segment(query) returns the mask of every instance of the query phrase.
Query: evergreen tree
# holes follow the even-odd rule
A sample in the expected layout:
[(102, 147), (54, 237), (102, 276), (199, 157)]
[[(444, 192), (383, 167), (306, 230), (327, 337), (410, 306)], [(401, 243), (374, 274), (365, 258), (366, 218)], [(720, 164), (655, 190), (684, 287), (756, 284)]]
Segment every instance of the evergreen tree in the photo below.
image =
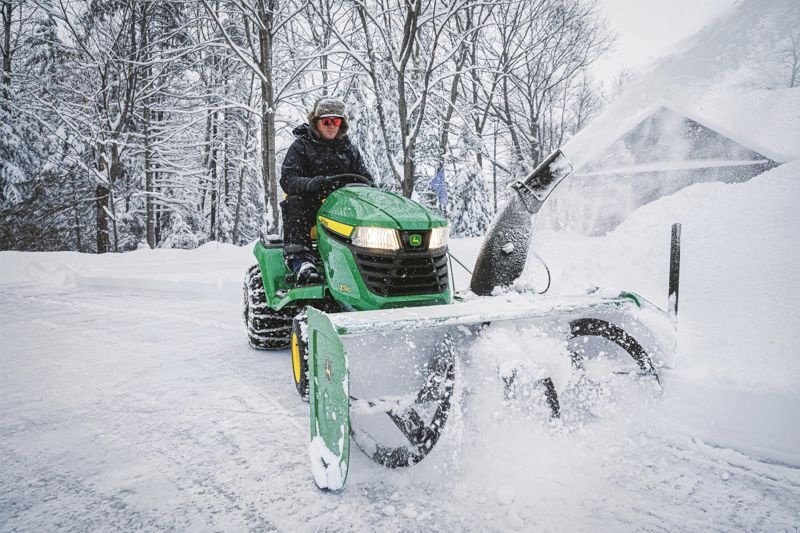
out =
[(454, 237), (473, 237), (483, 235), (487, 229), (491, 220), (491, 211), (489, 194), (478, 163), (477, 155), (481, 148), (479, 141), (467, 128), (463, 127), (458, 138), (458, 142), (452, 157), (450, 167), (454, 170), (448, 179), (450, 235)]

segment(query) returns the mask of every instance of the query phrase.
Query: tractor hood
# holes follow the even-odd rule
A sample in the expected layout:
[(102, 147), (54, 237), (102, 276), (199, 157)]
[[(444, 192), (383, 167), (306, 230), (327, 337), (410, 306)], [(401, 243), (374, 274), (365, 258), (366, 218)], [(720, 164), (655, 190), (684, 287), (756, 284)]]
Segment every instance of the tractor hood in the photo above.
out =
[(389, 228), (401, 230), (425, 230), (435, 227), (447, 226), (446, 219), (418, 203), (399, 195), (376, 188), (363, 186), (340, 188), (327, 197), (319, 211), (319, 215), (340, 222), (354, 226), (367, 226)]

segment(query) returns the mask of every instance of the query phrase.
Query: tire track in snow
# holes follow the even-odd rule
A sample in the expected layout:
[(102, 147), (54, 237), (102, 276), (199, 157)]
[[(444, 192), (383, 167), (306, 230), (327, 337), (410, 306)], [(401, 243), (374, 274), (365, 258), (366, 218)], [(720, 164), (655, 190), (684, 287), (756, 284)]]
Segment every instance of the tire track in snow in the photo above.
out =
[[(42, 304), (48, 307), (52, 304), (62, 307), (98, 312), (107, 317), (117, 317), (127, 315), (133, 315), (159, 321), (175, 321), (196, 326), (209, 327), (235, 332), (236, 338), (244, 339), (244, 330), (243, 326), (215, 320), (198, 319), (188, 315), (171, 312), (162, 312), (144, 311), (137, 307), (101, 304), (75, 300), (86, 295), (71, 291), (63, 295), (67, 298), (55, 298), (38, 295), (21, 295), (14, 291), (10, 293), (6, 290), (0, 290), (0, 295), (9, 295), (21, 300), (38, 304)], [(279, 415), (295, 428), (300, 429), (299, 425), (291, 411), (268, 395), (256, 391), (263, 401), (271, 406), (273, 415)], [(97, 293), (102, 297), (106, 297), (114, 300), (121, 299), (142, 298), (138, 295), (110, 293), (104, 292)], [(51, 327), (63, 329), (68, 326), (61, 326), (56, 322), (36, 318)], [(191, 304), (182, 298), (162, 298), (158, 299), (176, 300), (179, 304)], [(236, 372), (236, 367), (230, 366), (225, 370)], [(246, 344), (242, 350), (252, 350)], [(238, 377), (244, 377), (244, 373), (237, 372)], [(144, 298), (149, 302), (154, 298)], [(30, 288), (26, 284), (23, 289)]]

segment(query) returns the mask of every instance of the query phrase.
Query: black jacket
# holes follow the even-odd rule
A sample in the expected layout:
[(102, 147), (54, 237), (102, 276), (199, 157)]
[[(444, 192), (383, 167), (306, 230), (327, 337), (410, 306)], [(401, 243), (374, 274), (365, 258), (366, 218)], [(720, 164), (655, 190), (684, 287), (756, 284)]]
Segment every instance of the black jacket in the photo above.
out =
[(351, 143), (347, 135), (330, 141), (321, 138), (314, 134), (308, 124), (304, 124), (292, 130), (296, 139), (289, 148), (283, 162), (280, 181), (281, 188), (289, 195), (304, 195), (308, 193), (306, 185), (307, 181), (316, 176), (331, 176), (339, 174), (359, 174), (374, 182), (364, 163), (360, 153), (355, 145)]

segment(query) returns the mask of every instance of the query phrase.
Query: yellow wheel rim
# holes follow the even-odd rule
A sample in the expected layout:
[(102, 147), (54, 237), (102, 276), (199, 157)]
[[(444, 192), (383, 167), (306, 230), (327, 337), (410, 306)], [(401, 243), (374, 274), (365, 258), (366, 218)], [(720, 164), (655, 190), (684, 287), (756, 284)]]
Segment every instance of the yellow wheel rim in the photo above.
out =
[(297, 334), (293, 332), (291, 340), (292, 360), (295, 383), (300, 383), (301, 363), (301, 357), (299, 345), (299, 340)]

